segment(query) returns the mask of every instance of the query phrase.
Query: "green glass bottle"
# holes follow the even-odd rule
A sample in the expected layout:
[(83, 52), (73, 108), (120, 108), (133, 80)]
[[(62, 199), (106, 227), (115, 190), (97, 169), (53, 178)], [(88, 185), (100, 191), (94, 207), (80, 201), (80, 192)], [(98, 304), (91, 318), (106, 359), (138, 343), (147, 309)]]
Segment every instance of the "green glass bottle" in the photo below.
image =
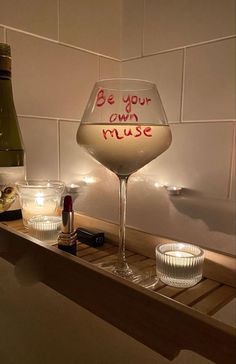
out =
[(14, 184), (17, 181), (25, 179), (24, 156), (24, 150), (19, 126), (14, 104), (11, 79), (11, 49), (9, 45), (4, 43), (0, 43), (0, 221), (17, 219), (21, 217), (21, 212), (19, 202)]

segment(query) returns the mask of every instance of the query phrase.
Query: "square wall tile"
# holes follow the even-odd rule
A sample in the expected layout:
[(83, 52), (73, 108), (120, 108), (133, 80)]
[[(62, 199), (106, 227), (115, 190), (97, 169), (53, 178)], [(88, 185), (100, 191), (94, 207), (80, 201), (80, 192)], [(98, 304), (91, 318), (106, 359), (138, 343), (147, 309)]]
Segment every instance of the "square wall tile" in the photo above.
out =
[(194, 120), (199, 120), (236, 119), (236, 82), (236, 38), (230, 39), (187, 49), (186, 56), (186, 70), (185, 75), (184, 98), (183, 117), (185, 121)]
[(120, 24), (121, 10), (120, 1), (114, 0), (102, 0), (98, 1), (90, 0), (83, 1), (67, 0), (60, 0), (59, 33), (59, 41), (70, 44), (105, 55), (111, 56), (116, 58), (120, 58)]
[(63, 180), (68, 186), (72, 183), (76, 184), (80, 186), (79, 195), (75, 202), (74, 207), (76, 210), (88, 215), (103, 219), (114, 221), (118, 218), (118, 178), (111, 172), (96, 161), (82, 148), (76, 143), (76, 134), (78, 129), (79, 123), (64, 121), (60, 121), (60, 179)]
[(228, 192), (230, 177), (230, 171), (233, 141), (233, 123), (226, 122), (220, 123), (203, 123), (175, 124), (171, 125), (172, 137), (172, 143), (169, 149), (152, 162), (145, 167), (138, 173), (151, 176), (161, 185), (179, 186), (183, 187), (197, 195), (207, 196), (220, 199), (226, 199), (228, 196)]
[(120, 77), (121, 71), (121, 61), (117, 61), (102, 57), (100, 57), (100, 79), (111, 78), (115, 78)]
[(144, 10), (144, 0), (122, 0), (122, 7), (121, 30), (121, 59), (126, 59), (134, 57), (138, 57), (142, 55), (143, 26)]
[(4, 30), (1, 26), (0, 29), (0, 42), (4, 42)]
[(204, 41), (230, 36), (235, 34), (235, 17), (236, 11), (235, 4), (235, 0), (182, 0), (175, 1), (169, 0), (147, 0), (145, 4), (144, 37), (144, 54), (150, 54), (165, 50), (181, 47)]
[(156, 84), (166, 112), (169, 121), (179, 121), (180, 117), (182, 78), (183, 60), (183, 51), (180, 50), (154, 56), (146, 57), (135, 60), (126, 61), (122, 63), (122, 73), (124, 77), (128, 77), (148, 80)]
[(15, 98), (15, 104), (18, 114), (63, 118), (72, 118), (76, 119), (80, 118), (94, 83), (98, 79), (99, 73), (99, 67), (98, 56), (40, 39), (12, 31), (7, 31), (7, 39), (12, 47), (13, 71), (13, 83)]
[(31, 1), (25, 0), (0, 0), (0, 6), (1, 10), (0, 15), (0, 23), (9, 26), (40, 35), (57, 40), (58, 18), (57, 9), (57, 5), (58, 1), (56, 0), (44, 1), (46, 0), (35, 0)]
[(27, 179), (58, 179), (58, 133), (57, 122), (53, 120), (30, 118), (19, 117), (19, 122), (26, 154), (26, 161)]

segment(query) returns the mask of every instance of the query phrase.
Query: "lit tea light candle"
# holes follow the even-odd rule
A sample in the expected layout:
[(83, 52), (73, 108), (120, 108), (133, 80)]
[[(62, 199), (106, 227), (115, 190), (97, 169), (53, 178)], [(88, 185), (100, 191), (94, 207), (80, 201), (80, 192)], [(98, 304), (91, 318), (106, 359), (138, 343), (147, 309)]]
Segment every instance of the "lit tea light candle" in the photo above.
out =
[(177, 196), (175, 195), (180, 195), (182, 191), (182, 187), (174, 186), (167, 186), (166, 189), (169, 195), (173, 195)]
[(189, 287), (194, 285), (201, 280), (202, 276), (202, 272), (204, 257), (204, 253), (202, 249), (192, 244), (182, 243), (178, 243), (174, 242), (160, 245), (156, 247), (156, 255), (157, 273), (159, 276), (161, 281), (166, 284), (177, 287)]
[(39, 180), (31, 180), (17, 183), (17, 188), (20, 198), (21, 207), (23, 220), (24, 225), (27, 226), (29, 219), (35, 216), (41, 216), (58, 215), (59, 210), (60, 206), (60, 201), (65, 185), (62, 181), (53, 181), (45, 180), (47, 181)]
[(80, 187), (79, 185), (73, 183), (71, 184), (66, 186), (66, 191), (69, 193), (79, 193)]
[(28, 196), (28, 199), (25, 197), (23, 209), (23, 211), (22, 211), (24, 219), (28, 220), (32, 217), (36, 215), (51, 215), (55, 213), (58, 205), (57, 197), (56, 199), (52, 196), (48, 197), (43, 194), (43, 193), (39, 192), (34, 195), (30, 196)]

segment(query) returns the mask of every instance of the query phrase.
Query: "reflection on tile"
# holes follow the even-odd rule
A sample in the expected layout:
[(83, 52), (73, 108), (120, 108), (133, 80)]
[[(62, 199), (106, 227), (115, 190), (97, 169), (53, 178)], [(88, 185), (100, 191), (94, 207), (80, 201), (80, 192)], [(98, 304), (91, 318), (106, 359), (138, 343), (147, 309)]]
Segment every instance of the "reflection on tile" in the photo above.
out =
[(72, 118), (79, 118), (81, 115), (86, 103), (93, 85), (98, 78), (98, 57), (81, 51), (40, 39), (12, 31), (7, 31), (7, 38), (12, 47), (13, 67), (13, 81), (16, 107), (19, 114), (51, 117)]
[(226, 40), (187, 49), (186, 58), (186, 69), (184, 93), (184, 120), (199, 120), (236, 119), (235, 103), (236, 93), (236, 86), (235, 82), (236, 76), (236, 38)]
[(121, 35), (122, 33), (121, 48), (121, 59), (127, 59), (133, 57), (137, 57), (141, 56), (142, 52), (143, 25), (143, 21), (144, 13), (143, 15), (144, 4), (144, 0), (131, 0), (127, 1), (123, 1), (122, 4)]
[(4, 1), (4, 5), (1, 5), (0, 19), (0, 23), (16, 28), (40, 35), (53, 39), (57, 39), (57, 4), (57, 0), (44, 1), (40, 0), (29, 1), (25, 0), (13, 0), (9, 1)]
[(101, 0), (97, 2), (91, 0), (81, 1), (77, 1), (60, 0), (60, 41), (78, 46), (79, 47), (97, 52), (101, 54), (119, 58), (120, 54), (120, 19), (121, 13), (120, 2), (115, 0)]
[[(235, 0), (229, 0), (225, 1), (219, 0), (180, 0), (176, 1), (148, 0), (145, 5), (144, 40), (144, 54), (149, 54), (164, 50), (171, 49), (195, 43), (228, 36), (235, 34)], [(227, 19), (227, 22), (221, 19)]]
[(111, 78), (115, 78), (120, 77), (121, 67), (121, 63), (120, 61), (116, 61), (102, 57), (100, 57), (100, 79)]
[(68, 185), (72, 183), (80, 185), (81, 187), (78, 199), (76, 201), (75, 209), (88, 215), (100, 218), (105, 218), (109, 220), (113, 220), (117, 219), (118, 213), (118, 180), (115, 175), (93, 159), (76, 143), (76, 135), (79, 123), (60, 121), (60, 177)]
[[(128, 187), (128, 202), (127, 221), (128, 225), (142, 231), (180, 241), (184, 241), (197, 244), (203, 247), (213, 249), (217, 251), (226, 252), (236, 256), (235, 235), (235, 204), (225, 200), (215, 199), (196, 196), (191, 191), (180, 196), (176, 196), (170, 197), (164, 187), (155, 187), (155, 176), (145, 175), (145, 169), (131, 176)], [(138, 176), (144, 179), (136, 180)], [(157, 238), (156, 243), (159, 243)]]
[(219, 198), (228, 198), (229, 174), (232, 149), (233, 123), (221, 122), (223, 123), (205, 123), (189, 124), (171, 125), (172, 135), (172, 143), (169, 149), (155, 160), (141, 170), (140, 174), (155, 176), (157, 182), (164, 185), (179, 186), (193, 191), (197, 194)]
[(141, 79), (145, 79), (150, 81), (156, 83), (159, 92), (169, 121), (180, 121), (181, 88), (183, 55), (183, 50), (143, 58), (136, 60), (125, 61), (122, 66), (122, 72), (125, 77), (131, 77)]
[(57, 122), (53, 120), (30, 118), (26, 118), (20, 117), (19, 120), (22, 136), (26, 154), (27, 179), (58, 179), (58, 141)]

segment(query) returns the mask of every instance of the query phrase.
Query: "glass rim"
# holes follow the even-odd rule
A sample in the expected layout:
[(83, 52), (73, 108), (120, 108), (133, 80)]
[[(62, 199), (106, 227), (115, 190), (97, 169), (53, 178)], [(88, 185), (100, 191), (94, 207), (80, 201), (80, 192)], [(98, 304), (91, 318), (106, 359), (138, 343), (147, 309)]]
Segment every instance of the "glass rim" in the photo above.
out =
[[(171, 242), (167, 243), (164, 243), (158, 244), (155, 248), (156, 255), (157, 254), (164, 256), (162, 255), (169, 255), (159, 249), (164, 246), (181, 244), (186, 247), (188, 247), (196, 249), (200, 252), (199, 253), (195, 255), (188, 257), (180, 257), (176, 256), (173, 258), (178, 259), (188, 259), (192, 260), (198, 258), (204, 257), (204, 250), (200, 247), (194, 244), (182, 242)], [(188, 252), (183, 249), (178, 251), (183, 251)]]
[(114, 91), (118, 91), (121, 89), (119, 88), (109, 86), (109, 84), (116, 83), (114, 82), (121, 83), (126, 83), (131, 82), (138, 85), (139, 84), (149, 86), (147, 87), (142, 87), (144, 88), (139, 87), (139, 88), (131, 87), (124, 90), (127, 91), (136, 91), (149, 90), (153, 88), (156, 88), (156, 84), (150, 81), (142, 79), (128, 78), (120, 77), (122, 78), (112, 78), (102, 79), (95, 82), (95, 86), (94, 87), (101, 85), (105, 89)]
[(45, 179), (39, 180), (35, 179), (31, 179), (29, 180), (25, 180), (19, 181), (15, 183), (17, 186), (28, 187), (50, 187), (50, 185), (58, 185), (65, 186), (65, 184), (63, 181), (57, 180), (43, 180)]

